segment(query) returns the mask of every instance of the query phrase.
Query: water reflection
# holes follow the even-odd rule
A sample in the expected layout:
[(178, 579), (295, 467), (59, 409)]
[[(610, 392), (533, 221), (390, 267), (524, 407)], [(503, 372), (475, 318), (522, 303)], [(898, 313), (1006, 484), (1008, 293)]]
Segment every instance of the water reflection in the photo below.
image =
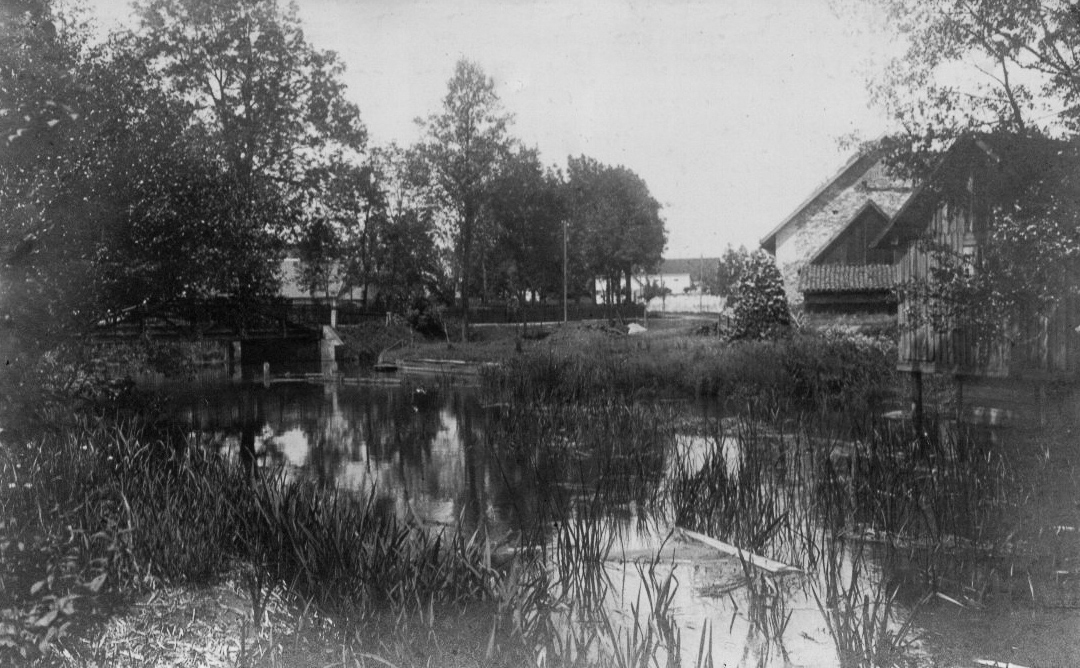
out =
[[(655, 617), (680, 629), (686, 665), (694, 665), (698, 645), (711, 651), (715, 664), (755, 666), (855, 665), (869, 657), (891, 661), (908, 652), (903, 625), (926, 591), (907, 592), (897, 587), (905, 568), (915, 574), (907, 581), (964, 567), (975, 560), (942, 562), (945, 532), (983, 538), (969, 527), (984, 527), (986, 499), (1002, 496), (985, 452), (964, 450), (956, 440), (939, 452), (872, 450), (855, 441), (707, 417), (690, 427), (662, 405), (635, 411), (615, 402), (584, 407), (485, 405), (477, 391), (467, 388), (439, 391), (422, 387), (289, 383), (207, 387), (173, 397), (177, 418), (209, 439), (222, 456), (250, 469), (282, 468), (291, 479), (305, 478), (374, 498), (381, 511), (438, 530), (463, 530), (491, 540), (495, 553), (542, 546), (554, 591), (576, 600), (560, 628), (589, 623), (598, 609), (633, 626), (635, 611), (661, 591), (665, 604)], [(801, 568), (806, 575), (771, 576), (672, 532), (676, 525), (699, 531)], [(867, 547), (868, 529), (877, 527), (890, 541), (903, 534), (910, 543), (926, 539), (934, 551), (910, 552), (905, 562), (881, 558)], [(905, 443), (889, 436), (878, 444)]]

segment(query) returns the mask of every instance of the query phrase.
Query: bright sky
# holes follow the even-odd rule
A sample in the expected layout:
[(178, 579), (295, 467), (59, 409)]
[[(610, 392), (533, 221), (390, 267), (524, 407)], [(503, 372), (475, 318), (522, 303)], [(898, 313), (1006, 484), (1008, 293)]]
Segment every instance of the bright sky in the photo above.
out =
[[(876, 28), (868, 16), (839, 15), (828, 0), (445, 0), (423, 3), (410, 0), (296, 0), (308, 38), (317, 48), (335, 50), (345, 63), (349, 97), (358, 104), (374, 144), (410, 144), (420, 137), (413, 119), (438, 111), (456, 61), (463, 56), (478, 63), (494, 80), (506, 110), (516, 115), (512, 134), (540, 150), (545, 162), (565, 167), (567, 156), (584, 154), (609, 164), (622, 164), (641, 175), (661, 204), (670, 236), (665, 258), (718, 255), (727, 243), (752, 247), (850, 156), (836, 142), (852, 132), (871, 140), (888, 128), (883, 112), (869, 107), (864, 73), (884, 62), (886, 30)], [(104, 18), (126, 16), (126, 0), (94, 0)]]

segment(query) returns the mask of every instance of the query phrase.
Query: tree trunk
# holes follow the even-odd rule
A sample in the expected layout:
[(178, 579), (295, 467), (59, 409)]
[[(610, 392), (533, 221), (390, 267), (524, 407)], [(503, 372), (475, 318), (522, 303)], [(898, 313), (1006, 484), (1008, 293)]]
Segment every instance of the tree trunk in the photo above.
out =
[(473, 213), (470, 206), (467, 202), (462, 222), (462, 245), (460, 278), (461, 286), (462, 325), (461, 342), (468, 342), (469, 312), (469, 278), (468, 273), (472, 236)]

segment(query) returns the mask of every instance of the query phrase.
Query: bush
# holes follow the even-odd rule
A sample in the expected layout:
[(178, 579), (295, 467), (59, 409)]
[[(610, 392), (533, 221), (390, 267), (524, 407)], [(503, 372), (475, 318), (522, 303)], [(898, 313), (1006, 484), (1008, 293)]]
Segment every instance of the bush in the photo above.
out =
[(771, 256), (761, 250), (753, 254), (738, 280), (732, 298), (733, 304), (733, 328), (729, 338), (736, 340), (775, 338), (788, 330), (792, 324), (792, 317), (783, 288), (783, 279)]
[(447, 332), (437, 304), (431, 299), (421, 294), (413, 297), (405, 314), (406, 321), (418, 333), (429, 338), (445, 337)]

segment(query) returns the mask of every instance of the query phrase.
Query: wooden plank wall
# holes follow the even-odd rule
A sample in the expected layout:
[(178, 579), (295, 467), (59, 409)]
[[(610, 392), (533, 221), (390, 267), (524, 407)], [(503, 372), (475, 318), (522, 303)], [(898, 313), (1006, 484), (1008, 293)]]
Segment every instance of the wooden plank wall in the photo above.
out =
[[(1008, 327), (1006, 336), (995, 342), (980, 342), (976, 331), (960, 322), (938, 329), (933, 328), (928, 321), (929, 305), (925, 303), (904, 303), (900, 305), (898, 317), (900, 327), (899, 362), (907, 367), (990, 376), (1026, 375), (1058, 375), (1080, 371), (1080, 334), (1075, 329), (1080, 322), (1080, 299), (1071, 296), (1063, 300), (1050, 315), (1030, 322), (1014, 323)], [(943, 204), (935, 211), (931, 225), (936, 239), (960, 252), (966, 239), (970, 243), (971, 234), (964, 222), (967, 211), (951, 211)], [(913, 244), (898, 263), (898, 279), (903, 284), (914, 279), (923, 281), (930, 273), (932, 258)]]

